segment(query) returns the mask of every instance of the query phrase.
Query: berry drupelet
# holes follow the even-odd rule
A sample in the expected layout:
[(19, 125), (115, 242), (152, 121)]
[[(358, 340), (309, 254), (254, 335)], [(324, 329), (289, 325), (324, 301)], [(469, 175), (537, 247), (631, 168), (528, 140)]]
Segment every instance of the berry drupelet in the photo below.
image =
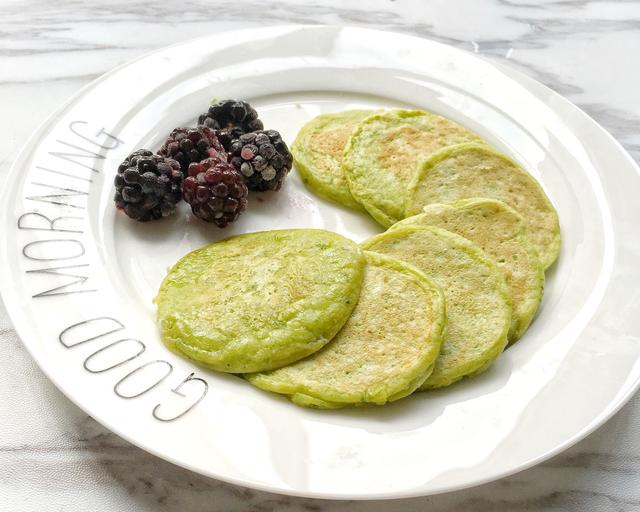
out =
[(190, 204), (194, 215), (205, 221), (214, 223), (222, 228), (235, 221), (246, 208), (248, 191), (243, 178), (225, 159), (218, 157), (212, 157), (197, 163), (189, 164), (188, 177), (184, 179), (183, 190), (183, 196), (186, 202)]
[(114, 181), (116, 190), (114, 200), (117, 208), (131, 218), (142, 222), (159, 219), (174, 213), (177, 204), (181, 198), (181, 191), (183, 176), (180, 165), (176, 160), (155, 154), (148, 150), (139, 149), (127, 157), (119, 166)]
[(244, 101), (236, 100), (231, 99), (220, 101), (210, 106), (207, 112), (199, 116), (198, 121), (198, 125), (207, 127), (215, 130), (222, 145), (228, 150), (231, 142), (242, 134), (263, 129), (263, 123), (258, 117), (257, 111), (248, 103)]
[(219, 141), (214, 131), (206, 127), (201, 127), (197, 128), (177, 128), (173, 130), (162, 146), (159, 152), (160, 155), (167, 156), (179, 162), (181, 168), (185, 177), (190, 163), (199, 162), (207, 158), (219, 156), (223, 158), (226, 153), (225, 150)]
[(250, 190), (263, 191), (280, 189), (286, 176), (291, 169), (293, 159), (286, 144), (276, 130), (261, 130), (242, 135), (231, 143), (229, 150), (229, 158), (231, 163), (243, 176)]

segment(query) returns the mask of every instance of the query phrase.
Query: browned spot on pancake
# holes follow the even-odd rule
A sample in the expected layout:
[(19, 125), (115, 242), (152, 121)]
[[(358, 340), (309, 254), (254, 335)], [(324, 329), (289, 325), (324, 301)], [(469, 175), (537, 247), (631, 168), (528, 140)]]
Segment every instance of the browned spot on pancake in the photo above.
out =
[(430, 126), (419, 129), (410, 125), (404, 125), (389, 131), (381, 141), (379, 152), (379, 160), (384, 167), (400, 178), (409, 178), (415, 170), (416, 166), (432, 153), (446, 146), (480, 138), (465, 128), (449, 121), (444, 120), (437, 120)]
[(326, 154), (330, 154), (336, 157), (340, 157), (353, 128), (350, 124), (345, 126), (340, 126), (330, 130), (313, 132), (309, 141), (309, 147), (313, 150)]
[(434, 146), (433, 133), (419, 130), (412, 126), (406, 125), (389, 131), (382, 140), (379, 149), (379, 160), (383, 166), (397, 176), (402, 178), (409, 177), (413, 172), (418, 162), (422, 160), (424, 154), (430, 152), (429, 147)]

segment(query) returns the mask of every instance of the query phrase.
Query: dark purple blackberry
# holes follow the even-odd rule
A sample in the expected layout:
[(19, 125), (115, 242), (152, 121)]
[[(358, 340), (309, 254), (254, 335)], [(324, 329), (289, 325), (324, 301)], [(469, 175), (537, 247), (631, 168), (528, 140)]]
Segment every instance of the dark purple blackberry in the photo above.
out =
[(177, 128), (173, 130), (160, 149), (159, 154), (165, 156), (172, 158), (179, 162), (181, 169), (186, 177), (187, 171), (190, 163), (199, 162), (207, 158), (222, 155), (223, 159), (226, 152), (212, 129), (205, 127), (197, 128)]
[(229, 158), (231, 163), (244, 177), (249, 189), (258, 191), (279, 190), (285, 178), (292, 166), (292, 156), (278, 132), (274, 130), (263, 130), (244, 134), (232, 142), (229, 149)]
[(194, 215), (206, 221), (215, 223), (218, 227), (222, 228), (235, 221), (246, 208), (248, 191), (243, 178), (224, 158), (214, 157), (199, 162), (190, 164), (188, 171), (189, 176), (184, 180), (183, 191), (183, 196), (186, 202), (190, 204)]
[(180, 165), (176, 160), (158, 155), (144, 149), (139, 149), (127, 157), (119, 166), (114, 181), (116, 190), (114, 200), (117, 208), (131, 218), (142, 222), (159, 219), (174, 213), (176, 205), (180, 200), (183, 177)]
[(217, 132), (220, 141), (224, 147), (228, 150), (231, 142), (241, 136), (242, 134), (263, 129), (263, 125), (262, 121), (258, 119), (258, 113), (248, 102), (231, 99), (220, 101), (209, 107), (207, 112), (199, 116), (198, 121), (198, 125), (209, 127)]

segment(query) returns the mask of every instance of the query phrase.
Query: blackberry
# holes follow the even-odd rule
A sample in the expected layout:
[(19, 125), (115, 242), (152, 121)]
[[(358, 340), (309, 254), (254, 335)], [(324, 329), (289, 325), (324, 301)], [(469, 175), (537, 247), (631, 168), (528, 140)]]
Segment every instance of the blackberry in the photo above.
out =
[(150, 150), (139, 149), (127, 157), (119, 166), (114, 181), (116, 190), (114, 200), (117, 208), (131, 218), (142, 222), (159, 219), (172, 214), (181, 198), (181, 191), (183, 176), (179, 163), (173, 159), (154, 154)]
[(243, 175), (249, 189), (258, 191), (279, 190), (285, 178), (292, 166), (292, 156), (278, 132), (274, 130), (261, 130), (242, 135), (231, 143), (229, 150), (230, 163)]
[(230, 223), (235, 221), (246, 208), (248, 191), (243, 178), (223, 157), (212, 157), (197, 163), (190, 163), (188, 171), (189, 176), (185, 178), (183, 188), (183, 196), (186, 202), (190, 204), (194, 215), (206, 221), (215, 223), (218, 227), (223, 228)]
[(205, 126), (216, 131), (221, 144), (228, 150), (232, 141), (242, 135), (242, 134), (263, 129), (263, 123), (258, 117), (258, 113), (248, 102), (231, 99), (220, 101), (209, 107), (207, 112), (199, 116), (198, 121), (198, 125)]
[(219, 141), (214, 131), (206, 127), (201, 127), (197, 128), (177, 128), (173, 130), (162, 146), (159, 152), (160, 155), (167, 156), (179, 162), (181, 169), (186, 178), (189, 163), (199, 162), (207, 158), (225, 154), (225, 150)]

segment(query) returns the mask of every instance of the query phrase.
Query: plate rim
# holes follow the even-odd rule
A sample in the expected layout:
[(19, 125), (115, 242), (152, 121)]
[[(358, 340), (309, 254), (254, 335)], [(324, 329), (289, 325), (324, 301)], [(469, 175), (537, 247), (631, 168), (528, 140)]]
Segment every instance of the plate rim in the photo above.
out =
[[(253, 480), (237, 478), (211, 472), (204, 473), (188, 464), (160, 452), (142, 440), (135, 440), (120, 428), (114, 427), (100, 414), (90, 411), (75, 399), (70, 391), (52, 374), (29, 342), (24, 341), (23, 333), (27, 330), (22, 322), (16, 323), (18, 306), (9, 300), (10, 293), (6, 287), (0, 287), (0, 294), (11, 323), (22, 344), (44, 374), (67, 399), (106, 428), (133, 445), (165, 461), (198, 474), (238, 486), (255, 489), (260, 491), (305, 498), (336, 500), (384, 500), (414, 498), (458, 491), (483, 485), (521, 472), (541, 463), (561, 453), (585, 438), (602, 426), (626, 404), (640, 388), (640, 375), (596, 417), (578, 432), (553, 448), (516, 466), (459, 484), (444, 486), (428, 491), (400, 491), (363, 494), (308, 492), (283, 487), (279, 488)], [(517, 81), (532, 94), (545, 93), (571, 110), (608, 139), (640, 177), (640, 166), (618, 140), (605, 128), (571, 101), (544, 84), (513, 67), (472, 52), (425, 37), (407, 33), (399, 30), (386, 30), (350, 24), (342, 25), (320, 24), (275, 24), (259, 28), (226, 28), (216, 33), (214, 37), (226, 33), (253, 33), (256, 37), (285, 30), (313, 29), (359, 31), (389, 35), (402, 38), (420, 40), (481, 59), (509, 77)], [(81, 87), (41, 122), (23, 145), (2, 182), (3, 188), (0, 198), (7, 205), (18, 176), (18, 165), (29, 155), (31, 148), (53, 122), (94, 87), (122, 70), (156, 54), (212, 37), (208, 35), (191, 38), (152, 50), (120, 64)], [(8, 207), (0, 208), (0, 232), (7, 230), (9, 217)], [(11, 283), (7, 264), (0, 266), (0, 277)], [(1, 261), (6, 264), (8, 253), (7, 244), (3, 244), (0, 254)]]

